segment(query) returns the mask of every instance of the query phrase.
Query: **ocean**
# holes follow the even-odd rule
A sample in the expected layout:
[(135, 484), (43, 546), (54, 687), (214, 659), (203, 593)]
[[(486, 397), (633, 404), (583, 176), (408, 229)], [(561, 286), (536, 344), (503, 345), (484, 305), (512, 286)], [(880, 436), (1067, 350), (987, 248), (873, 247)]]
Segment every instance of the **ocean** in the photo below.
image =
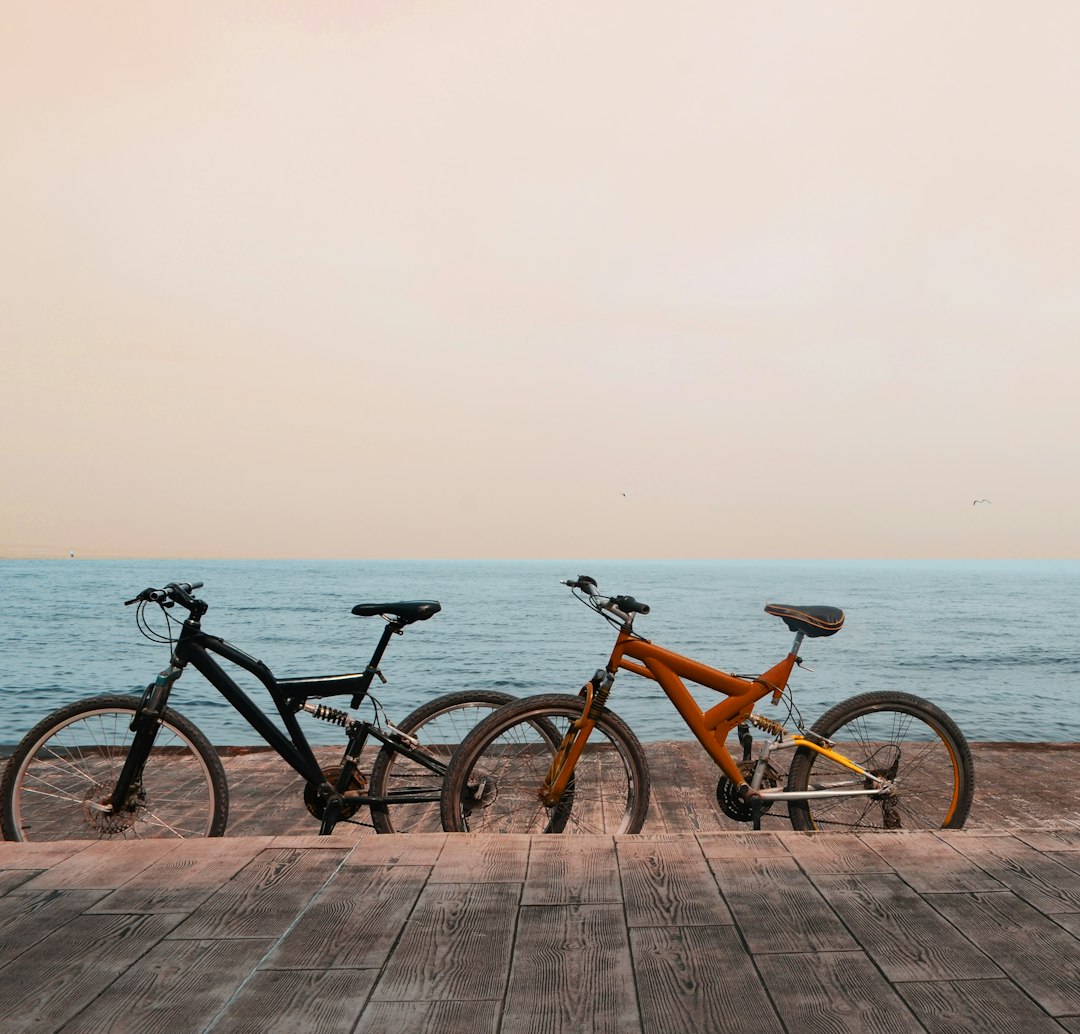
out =
[[(792, 682), (795, 704), (809, 723), (842, 698), (869, 690), (900, 690), (932, 699), (955, 719), (970, 741), (1080, 741), (1080, 657), (1076, 651), (1080, 610), (1080, 561), (400, 561), (0, 560), (0, 744), (12, 744), (49, 711), (81, 697), (108, 692), (139, 692), (168, 663), (168, 647), (142, 638), (124, 601), (146, 587), (177, 581), (204, 581), (198, 595), (211, 605), (202, 627), (263, 660), (278, 677), (358, 672), (364, 668), (381, 630), (381, 618), (356, 618), (349, 613), (355, 603), (436, 598), (443, 612), (395, 637), (381, 665), (389, 683), (373, 687), (383, 710), (394, 721), (435, 695), (466, 689), (501, 689), (519, 696), (542, 692), (575, 692), (608, 657), (615, 631), (575, 600), (558, 579), (591, 574), (605, 593), (632, 595), (652, 608), (634, 627), (647, 638), (728, 672), (763, 672), (786, 654), (793, 638), (780, 620), (762, 613), (765, 603), (833, 605), (845, 610), (847, 624), (836, 636), (806, 641), (800, 652), (811, 671), (796, 669)], [(655, 683), (622, 672), (608, 703), (644, 741), (690, 738), (683, 721)], [(177, 683), (170, 702), (220, 746), (259, 743), (259, 738), (192, 668)], [(341, 729), (303, 718), (312, 743), (341, 743)], [(255, 680), (241, 672), (240, 684), (264, 707), (270, 700)], [(690, 686), (703, 708), (720, 699), (709, 690)], [(164, 631), (161, 612), (153, 608), (151, 622)]]

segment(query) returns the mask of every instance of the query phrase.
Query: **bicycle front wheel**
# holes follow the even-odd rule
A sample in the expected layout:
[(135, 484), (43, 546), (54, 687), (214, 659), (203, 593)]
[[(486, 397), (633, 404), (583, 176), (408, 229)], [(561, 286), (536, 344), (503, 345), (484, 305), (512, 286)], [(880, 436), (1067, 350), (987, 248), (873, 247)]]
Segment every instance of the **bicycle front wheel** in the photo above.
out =
[(452, 759), (442, 791), (442, 827), (451, 832), (614, 834), (638, 832), (645, 820), (649, 802), (649, 768), (642, 746), (628, 726), (615, 714), (605, 709), (597, 720), (561, 802), (547, 807), (540, 798), (540, 791), (564, 734), (582, 715), (584, 701), (580, 697), (554, 694), (531, 697), (509, 704), (478, 725)]
[[(968, 816), (974, 790), (974, 767), (970, 749), (960, 729), (938, 706), (907, 693), (870, 692), (836, 704), (813, 725), (811, 731), (833, 742), (833, 749), (872, 774), (889, 780), (893, 789), (877, 796), (840, 796), (788, 802), (790, 819), (795, 830), (843, 831), (960, 828)], [(828, 790), (842, 791), (868, 788), (865, 781), (849, 769), (809, 748), (801, 747), (792, 756), (787, 791)]]
[(127, 839), (204, 837), (221, 836), (226, 826), (228, 805), (225, 771), (215, 750), (193, 723), (170, 709), (164, 710), (153, 747), (125, 808), (115, 814), (106, 809), (134, 738), (130, 726), (141, 698), (117, 695), (92, 698), (69, 705), (48, 716), (25, 736), (9, 760), (0, 785), (0, 825), (6, 840)]
[(508, 694), (495, 691), (464, 691), (439, 697), (420, 706), (398, 724), (396, 728), (419, 742), (408, 746), (420, 748), (429, 760), (429, 765), (415, 761), (388, 745), (382, 747), (372, 767), (369, 791), (372, 798), (387, 798), (386, 802), (370, 805), (373, 826), (380, 833), (442, 832), (439, 802), (444, 776), (452, 755), (476, 725), (500, 707), (516, 698)]

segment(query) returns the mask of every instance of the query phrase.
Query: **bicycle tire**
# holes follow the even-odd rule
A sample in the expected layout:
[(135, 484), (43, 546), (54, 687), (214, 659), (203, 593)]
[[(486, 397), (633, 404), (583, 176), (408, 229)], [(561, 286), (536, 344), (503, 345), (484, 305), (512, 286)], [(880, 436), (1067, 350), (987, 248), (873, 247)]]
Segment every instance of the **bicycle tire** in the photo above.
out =
[[(834, 749), (873, 773), (886, 775), (895, 782), (896, 792), (887, 796), (836, 798), (789, 802), (789, 817), (794, 829), (803, 831), (962, 828), (969, 811), (975, 787), (974, 765), (969, 745), (954, 721), (937, 706), (915, 695), (897, 692), (869, 692), (838, 703), (813, 724), (811, 731), (837, 744)], [(786, 789), (795, 792), (853, 784), (852, 772), (807, 747), (799, 747), (793, 756)]]
[[(442, 832), (439, 799), (444, 776), (411, 760), (385, 744), (380, 750), (371, 769), (369, 791), (371, 797), (386, 797), (416, 789), (435, 798), (430, 802), (406, 802), (370, 805), (372, 824), (378, 833)], [(444, 766), (448, 764), (454, 752), (479, 721), (516, 698), (502, 691), (459, 691), (438, 697), (418, 707), (396, 725), (399, 730), (418, 739), (422, 745), (433, 753)]]
[(81, 700), (53, 712), (27, 733), (11, 755), (0, 783), (0, 824), (5, 840), (123, 839), (216, 837), (224, 834), (228, 813), (228, 792), (225, 772), (216, 751), (197, 727), (173, 710), (165, 708), (153, 747), (144, 767), (140, 787), (129, 809), (115, 817), (93, 807), (110, 796), (134, 736), (129, 727), (142, 698), (137, 696), (107, 695)]
[[(443, 828), (450, 832), (544, 833), (614, 834), (639, 832), (648, 812), (650, 779), (647, 758), (638, 739), (622, 719), (605, 708), (599, 716), (562, 802), (550, 808), (537, 796), (557, 748), (570, 724), (581, 717), (585, 701), (579, 696), (551, 694), (526, 698), (505, 706), (474, 728), (452, 759), (444, 782), (441, 806)], [(550, 729), (558, 734), (552, 741)]]

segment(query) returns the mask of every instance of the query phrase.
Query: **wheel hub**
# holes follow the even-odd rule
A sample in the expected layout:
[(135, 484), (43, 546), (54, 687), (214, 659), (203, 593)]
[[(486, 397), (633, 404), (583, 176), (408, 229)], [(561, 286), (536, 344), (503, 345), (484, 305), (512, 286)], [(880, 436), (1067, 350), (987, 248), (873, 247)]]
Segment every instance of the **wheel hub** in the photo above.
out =
[(83, 801), (82, 809), (86, 823), (100, 834), (110, 836), (122, 834), (130, 830), (141, 817), (146, 808), (146, 799), (141, 787), (134, 788), (128, 797), (125, 807), (118, 812), (113, 812), (110, 801), (111, 792), (98, 783)]
[(466, 788), (462, 804), (463, 813), (468, 814), (477, 809), (483, 809), (492, 805), (498, 799), (499, 791), (497, 780), (491, 776), (484, 776), (474, 783), (470, 783)]

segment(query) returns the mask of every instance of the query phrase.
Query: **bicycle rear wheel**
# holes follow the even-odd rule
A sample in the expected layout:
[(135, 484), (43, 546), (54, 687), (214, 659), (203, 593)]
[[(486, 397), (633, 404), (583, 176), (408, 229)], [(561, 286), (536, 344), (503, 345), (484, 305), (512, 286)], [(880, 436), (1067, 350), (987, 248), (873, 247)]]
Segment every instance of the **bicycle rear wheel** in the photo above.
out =
[(503, 705), (515, 699), (511, 694), (494, 691), (463, 691), (441, 696), (420, 706), (397, 725), (398, 730), (415, 738), (434, 763), (432, 767), (416, 762), (387, 745), (381, 748), (372, 767), (369, 788), (371, 797), (396, 797), (400, 799), (384, 804), (372, 804), (370, 809), (373, 826), (379, 833), (442, 832), (439, 803), (444, 774), (454, 752), (476, 725)]
[[(790, 819), (795, 830), (854, 831), (858, 830), (960, 828), (966, 820), (974, 792), (974, 767), (970, 749), (958, 726), (934, 704), (907, 693), (871, 692), (844, 701), (829, 709), (810, 730), (835, 743), (834, 749), (873, 774), (888, 778), (894, 784), (893, 792), (876, 796), (841, 797), (789, 802)], [(850, 770), (809, 748), (800, 747), (793, 756), (786, 790), (861, 789), (866, 783)]]
[(597, 721), (561, 802), (549, 808), (538, 795), (561, 740), (573, 722), (581, 718), (584, 701), (580, 697), (554, 694), (527, 698), (505, 706), (475, 728), (452, 759), (443, 788), (441, 817), (446, 831), (457, 832), (614, 834), (639, 832), (649, 805), (649, 768), (642, 746), (628, 726), (615, 714), (605, 709)]
[(114, 815), (102, 808), (111, 796), (134, 737), (130, 727), (141, 698), (133, 696), (109, 695), (79, 701), (49, 715), (25, 736), (9, 760), (0, 785), (0, 825), (6, 840), (127, 839), (222, 836), (227, 822), (228, 798), (225, 772), (216, 751), (193, 724), (170, 708), (164, 711), (153, 747), (126, 808)]

